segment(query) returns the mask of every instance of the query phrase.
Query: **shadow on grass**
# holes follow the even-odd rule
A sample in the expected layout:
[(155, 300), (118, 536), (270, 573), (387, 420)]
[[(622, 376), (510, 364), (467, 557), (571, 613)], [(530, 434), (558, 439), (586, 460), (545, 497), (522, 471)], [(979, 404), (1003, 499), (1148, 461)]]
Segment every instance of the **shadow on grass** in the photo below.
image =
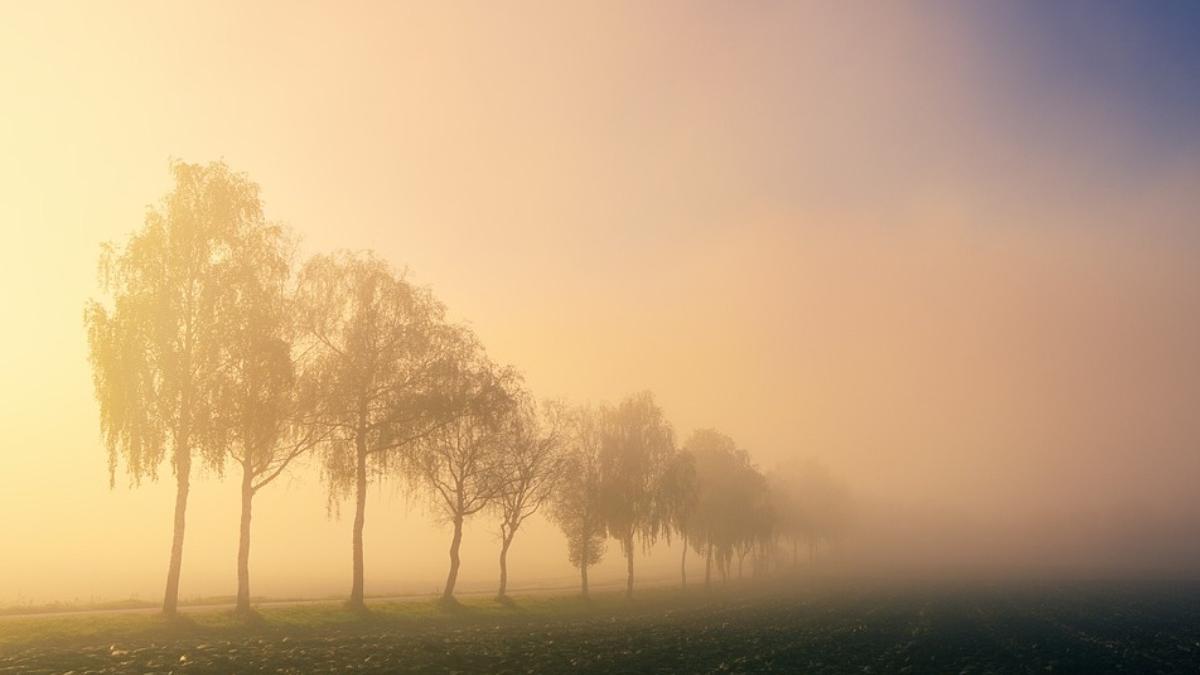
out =
[(347, 600), (341, 605), (344, 610), (352, 614), (365, 618), (369, 618), (372, 614), (371, 610), (362, 602), (360, 601)]
[(445, 613), (458, 616), (464, 615), (469, 612), (469, 608), (465, 605), (459, 602), (457, 598), (453, 596), (443, 596), (438, 599), (434, 603), (438, 610)]
[(234, 610), (231, 615), (244, 626), (249, 628), (260, 629), (266, 628), (268, 624), (265, 618), (256, 610), (252, 608), (245, 610)]
[(353, 635), (394, 632), (415, 635), (481, 625), (499, 626), (543, 622), (557, 625), (567, 621), (654, 614), (664, 610), (676, 611), (711, 604), (719, 600), (706, 592), (683, 593), (675, 588), (639, 590), (637, 602), (626, 601), (623, 592), (603, 592), (586, 599), (579, 594), (530, 594), (513, 597), (473, 596), (443, 600), (439, 598), (396, 600), (379, 599), (357, 607), (337, 601), (258, 606), (251, 615), (239, 615), (231, 608), (220, 610), (193, 609), (171, 618), (154, 613), (98, 614), (6, 620), (0, 628), (0, 651), (26, 645), (64, 645), (146, 643), (158, 640), (228, 640), (251, 636), (266, 638)]
[(169, 631), (185, 633), (196, 630), (197, 624), (193, 618), (183, 613), (163, 613), (160, 615), (163, 626)]

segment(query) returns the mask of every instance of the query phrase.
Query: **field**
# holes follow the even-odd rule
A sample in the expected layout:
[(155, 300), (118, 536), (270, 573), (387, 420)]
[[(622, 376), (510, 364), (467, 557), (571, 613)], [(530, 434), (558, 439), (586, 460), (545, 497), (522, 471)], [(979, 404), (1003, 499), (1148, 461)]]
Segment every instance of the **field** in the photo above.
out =
[(0, 619), (0, 672), (405, 672), (734, 672), (975, 673), (998, 672), (1144, 673), (1200, 671), (1200, 586), (1191, 584), (1072, 583), (940, 586), (829, 582), (818, 588), (744, 585), (705, 591), (645, 590), (632, 603), (613, 593), (598, 594), (590, 603), (571, 597), (519, 597), (511, 607), (480, 598), (448, 611), (428, 601), (377, 602), (365, 617), (329, 604), (263, 607), (258, 621), (248, 626), (222, 610), (195, 610), (172, 624), (152, 614), (92, 614)]

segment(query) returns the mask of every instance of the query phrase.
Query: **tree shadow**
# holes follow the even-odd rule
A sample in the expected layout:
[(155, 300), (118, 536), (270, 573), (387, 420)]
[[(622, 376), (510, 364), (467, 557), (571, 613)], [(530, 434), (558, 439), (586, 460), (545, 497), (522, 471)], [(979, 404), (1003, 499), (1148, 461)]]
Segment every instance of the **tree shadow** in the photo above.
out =
[(195, 620), (183, 613), (178, 612), (174, 613), (163, 613), (159, 615), (167, 634), (176, 637), (183, 637), (193, 635), (201, 630)]
[(456, 614), (463, 614), (468, 609), (453, 596), (442, 596), (435, 601), (436, 607), (444, 612)]
[(252, 608), (244, 610), (234, 610), (232, 615), (247, 627), (260, 629), (266, 627), (267, 623), (263, 616), (259, 612)]
[(353, 614), (362, 619), (368, 619), (373, 617), (373, 614), (365, 603), (347, 600), (342, 605), (343, 609)]

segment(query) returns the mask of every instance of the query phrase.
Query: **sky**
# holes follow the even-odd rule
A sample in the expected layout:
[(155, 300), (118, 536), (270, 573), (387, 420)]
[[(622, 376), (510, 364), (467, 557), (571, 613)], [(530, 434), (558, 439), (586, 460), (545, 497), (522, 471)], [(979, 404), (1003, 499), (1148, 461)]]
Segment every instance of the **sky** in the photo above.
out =
[[(95, 270), (101, 243), (124, 240), (169, 188), (168, 160), (225, 161), (260, 184), (267, 214), (301, 236), (303, 252), (374, 249), (445, 300), (453, 319), (470, 323), (495, 359), (518, 367), (535, 395), (598, 403), (650, 388), (683, 439), (693, 428), (716, 427), (736, 438), (765, 470), (792, 458), (817, 457), (848, 482), (860, 507), (859, 534), (842, 555), (887, 566), (990, 560), (1009, 569), (1059, 568), (1086, 574), (1195, 572), (1200, 542), (1200, 271), (1200, 11), (1194, 3), (1040, 2), (280, 3), (0, 3), (0, 471), (0, 603), (159, 597), (170, 543), (171, 481), (131, 488), (122, 475), (110, 490), (86, 354), (82, 305), (99, 294)], [(316, 470), (309, 465), (260, 495), (255, 507), (254, 592), (277, 596), (341, 594), (349, 585), (350, 518), (330, 512)], [(422, 498), (390, 483), (375, 490), (367, 507), (367, 592), (430, 591), (441, 585), (450, 533), (432, 521)], [(182, 596), (233, 592), (238, 486), (210, 475), (196, 481), (189, 513)], [(514, 544), (509, 570), (514, 585), (573, 581), (563, 543), (550, 524), (537, 523)], [(496, 577), (496, 528), (485, 518), (470, 525), (464, 545), (463, 584), (483, 588)], [(676, 558), (662, 545), (651, 555), (646, 575), (669, 574)], [(618, 546), (593, 578), (621, 575)]]

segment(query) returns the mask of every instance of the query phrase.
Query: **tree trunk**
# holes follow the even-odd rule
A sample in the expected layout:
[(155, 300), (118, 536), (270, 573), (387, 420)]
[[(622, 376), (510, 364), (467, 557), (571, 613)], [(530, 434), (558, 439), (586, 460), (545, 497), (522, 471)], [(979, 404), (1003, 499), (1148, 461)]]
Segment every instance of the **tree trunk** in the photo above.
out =
[(738, 559), (739, 563), (738, 568), (738, 578), (739, 580), (743, 578), (743, 565), (744, 561), (745, 553), (740, 553)]
[(506, 598), (507, 578), (507, 553), (511, 544), (515, 532), (509, 532), (503, 536), (499, 560), (500, 568), (500, 578), (499, 589), (497, 597), (501, 599)]
[(244, 464), (242, 468), (242, 518), (241, 529), (238, 536), (238, 550), (237, 573), (238, 577), (237, 600), (236, 613), (245, 615), (250, 613), (250, 509), (254, 499), (254, 474), (251, 473), (249, 464)]
[(182, 439), (176, 439), (184, 450), (177, 450), (176, 468), (177, 489), (174, 513), (173, 534), (168, 573), (163, 606), (163, 614), (173, 617), (177, 611), (185, 527), (185, 517), (189, 488), (191, 456), (185, 433)]
[(462, 532), (463, 520), (462, 516), (456, 516), (453, 521), (454, 525), (454, 533), (449, 551), (450, 567), (447, 579), (442, 596), (444, 600), (449, 600), (453, 598), (453, 593), (456, 582), (460, 564), (460, 558), (459, 551), (462, 538)]
[(712, 553), (712, 545), (710, 541), (707, 545), (707, 552), (705, 568), (705, 587), (708, 588), (711, 586), (711, 571), (713, 554)]
[(365, 608), (364, 597), (364, 562), (363, 535), (367, 486), (367, 477), (365, 437), (360, 433), (357, 438), (356, 451), (356, 509), (354, 522), (352, 543), (353, 551), (353, 569), (352, 588), (348, 604), (351, 609), (361, 609)]
[(627, 585), (626, 596), (631, 599), (633, 594), (634, 578), (634, 543), (631, 536), (626, 543), (627, 565)]
[(797, 552), (798, 548), (798, 540), (795, 538), (792, 539), (793, 545), (793, 555), (792, 557), (793, 567), (798, 567), (798, 556)]
[(581, 596), (585, 600), (589, 598), (588, 584), (588, 575), (587, 573), (588, 565), (586, 560), (580, 564), (581, 582)]
[(681, 561), (681, 579), (682, 587), (686, 589), (687, 584), (686, 569), (687, 543), (686, 534), (681, 539), (682, 548)]

